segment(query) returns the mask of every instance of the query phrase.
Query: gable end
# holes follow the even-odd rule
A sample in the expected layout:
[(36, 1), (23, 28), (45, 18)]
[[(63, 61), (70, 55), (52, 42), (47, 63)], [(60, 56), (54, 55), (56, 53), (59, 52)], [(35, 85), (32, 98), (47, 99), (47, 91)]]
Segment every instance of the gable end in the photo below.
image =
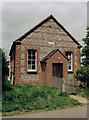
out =
[(16, 41), (24, 39), (24, 38), (38, 28), (43, 24), (49, 20), (50, 19), (51, 19), (60, 27), (64, 30), (67, 34), (78, 46), (83, 47), (80, 45), (81, 44), (77, 42), (79, 41), (76, 41), (74, 37), (60, 24), (54, 17), (55, 16), (51, 15), (42, 21), (37, 25), (30, 30), (26, 33), (17, 39)]
[(80, 45), (81, 44), (77, 42), (79, 41), (76, 41), (74, 37), (60, 24), (54, 17), (55, 16), (51, 15), (42, 21), (37, 25), (30, 30), (26, 33), (13, 42), (9, 55), (10, 55), (14, 45), (17, 43), (15, 42), (21, 41), (28, 35), (30, 34), (38, 28), (43, 24), (45, 23), (50, 19), (52, 19), (58, 26), (62, 28), (63, 31), (67, 33), (67, 35), (78, 45), (78, 49), (79, 48), (83, 47)]

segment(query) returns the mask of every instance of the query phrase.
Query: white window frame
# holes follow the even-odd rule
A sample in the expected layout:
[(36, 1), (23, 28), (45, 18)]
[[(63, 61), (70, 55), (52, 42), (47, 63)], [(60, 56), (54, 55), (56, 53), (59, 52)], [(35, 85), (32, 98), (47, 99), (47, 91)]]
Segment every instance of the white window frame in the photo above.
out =
[[(71, 53), (71, 69), (69, 69), (69, 63), (68, 63), (68, 71), (73, 71), (73, 53), (71, 51), (66, 51), (67, 54), (69, 52)], [(68, 58), (68, 57), (66, 56)], [(69, 62), (70, 62), (70, 61)]]
[[(37, 50), (33, 49), (28, 49), (27, 52), (27, 71), (30, 72), (37, 72)], [(28, 69), (28, 51), (35, 51), (35, 57), (36, 55), (35, 62), (35, 69)]]

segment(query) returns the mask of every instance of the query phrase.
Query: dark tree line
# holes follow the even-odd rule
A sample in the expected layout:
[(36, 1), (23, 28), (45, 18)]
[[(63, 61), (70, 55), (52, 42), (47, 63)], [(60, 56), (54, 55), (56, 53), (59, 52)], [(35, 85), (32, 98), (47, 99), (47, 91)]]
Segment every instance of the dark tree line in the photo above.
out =
[(9, 69), (8, 64), (9, 66), (9, 61), (8, 61), (5, 53), (3, 49), (0, 49), (1, 62), (2, 66), (1, 64), (2, 76), (2, 78), (1, 76), (2, 80), (2, 90), (3, 92), (6, 88), (5, 83), (7, 79), (7, 78), (9, 75)]
[(75, 74), (75, 78), (78, 80), (79, 80), (83, 83), (89, 88), (89, 27), (87, 27), (86, 31), (87, 29), (86, 36), (87, 37), (83, 38), (84, 46), (82, 50), (81, 57), (82, 55), (82, 65), (81, 70), (77, 70)]

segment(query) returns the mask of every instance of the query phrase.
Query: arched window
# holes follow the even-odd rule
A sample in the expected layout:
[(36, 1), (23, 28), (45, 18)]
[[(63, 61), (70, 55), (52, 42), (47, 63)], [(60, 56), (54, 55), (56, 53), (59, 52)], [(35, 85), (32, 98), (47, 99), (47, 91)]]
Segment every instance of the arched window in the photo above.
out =
[(73, 53), (70, 51), (66, 51), (66, 56), (69, 60), (68, 67), (68, 71), (72, 71), (73, 70), (72, 65)]

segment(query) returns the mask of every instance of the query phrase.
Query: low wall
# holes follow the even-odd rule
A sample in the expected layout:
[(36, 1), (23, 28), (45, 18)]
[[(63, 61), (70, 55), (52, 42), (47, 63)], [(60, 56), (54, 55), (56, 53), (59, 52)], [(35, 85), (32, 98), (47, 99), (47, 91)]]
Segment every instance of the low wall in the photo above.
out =
[(54, 87), (58, 88), (62, 91), (64, 92), (68, 92), (70, 94), (77, 92), (75, 91), (78, 90), (79, 86), (78, 88), (79, 84), (79, 82), (74, 78), (73, 74), (69, 74), (68, 78), (66, 79), (67, 78), (62, 78), (54, 77), (52, 78), (53, 86)]

